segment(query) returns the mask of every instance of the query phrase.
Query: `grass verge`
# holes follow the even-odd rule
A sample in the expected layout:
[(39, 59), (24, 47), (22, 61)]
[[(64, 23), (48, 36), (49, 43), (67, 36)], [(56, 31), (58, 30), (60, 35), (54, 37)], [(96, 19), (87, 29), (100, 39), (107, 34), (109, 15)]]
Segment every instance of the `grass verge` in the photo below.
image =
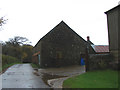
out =
[(118, 71), (110, 70), (102, 70), (104, 71), (99, 71), (87, 72), (83, 74), (73, 77), (68, 79), (63, 82), (63, 87), (66, 88), (118, 88)]
[(0, 73), (4, 73), (9, 67), (14, 65), (17, 64), (23, 64), (21, 63), (12, 63), (10, 64), (6, 64), (3, 66), (2, 67), (1, 69), (0, 67), (1, 72), (0, 70)]
[(31, 63), (31, 66), (34, 68), (40, 68), (40, 65)]

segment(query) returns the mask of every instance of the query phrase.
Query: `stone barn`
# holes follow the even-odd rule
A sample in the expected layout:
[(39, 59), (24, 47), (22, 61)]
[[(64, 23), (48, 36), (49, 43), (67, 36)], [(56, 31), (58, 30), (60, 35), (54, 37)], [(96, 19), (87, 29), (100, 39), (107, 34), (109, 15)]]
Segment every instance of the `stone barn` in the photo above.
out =
[(64, 22), (62, 20), (58, 25), (54, 27), (54, 28), (38, 41), (38, 43), (34, 46), (33, 51), (33, 58), (32, 62), (35, 63), (39, 64), (42, 67), (58, 67), (72, 65), (80, 64), (81, 57), (84, 58), (85, 58), (86, 50), (87, 47), (90, 55), (91, 54), (95, 53), (95, 52), (91, 46), (91, 44), (86, 41), (74, 31)]

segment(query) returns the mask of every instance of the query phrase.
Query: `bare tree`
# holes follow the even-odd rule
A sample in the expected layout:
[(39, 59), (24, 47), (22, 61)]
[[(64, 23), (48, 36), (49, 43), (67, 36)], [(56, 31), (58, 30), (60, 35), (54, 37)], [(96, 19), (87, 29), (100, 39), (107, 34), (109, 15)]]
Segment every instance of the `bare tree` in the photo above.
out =
[(9, 41), (9, 43), (13, 45), (13, 46), (17, 46), (25, 44), (28, 44), (32, 42), (29, 42), (29, 40), (27, 38), (18, 36), (13, 37), (15, 38), (10, 38)]
[(0, 26), (1, 26), (6, 23), (6, 21), (3, 16), (2, 18), (1, 16), (0, 21)]
[(0, 20), (0, 27), (4, 26), (2, 25), (7, 23), (5, 22), (9, 19), (4, 19), (4, 17), (1, 17)]

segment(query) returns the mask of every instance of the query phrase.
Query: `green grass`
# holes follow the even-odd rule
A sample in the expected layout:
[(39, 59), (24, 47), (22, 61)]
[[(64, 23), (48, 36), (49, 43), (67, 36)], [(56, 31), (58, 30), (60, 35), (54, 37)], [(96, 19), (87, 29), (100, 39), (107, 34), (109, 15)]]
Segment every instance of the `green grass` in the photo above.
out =
[(16, 58), (11, 56), (5, 55), (2, 54), (2, 67), (0, 67), (0, 72), (3, 72), (9, 67), (16, 64), (21, 64), (21, 62)]
[(31, 66), (34, 68), (40, 68), (40, 65), (31, 63)]
[(18, 64), (23, 64), (19, 62), (18, 63), (16, 62), (17, 63), (6, 64), (3, 66), (1, 67), (3, 68), (0, 68), (1, 71), (0, 72), (2, 71), (3, 72), (8, 68), (13, 65)]
[(99, 71), (89, 72), (73, 77), (68, 79), (63, 82), (63, 87), (66, 88), (118, 88), (118, 71), (109, 70), (105, 70), (103, 71)]

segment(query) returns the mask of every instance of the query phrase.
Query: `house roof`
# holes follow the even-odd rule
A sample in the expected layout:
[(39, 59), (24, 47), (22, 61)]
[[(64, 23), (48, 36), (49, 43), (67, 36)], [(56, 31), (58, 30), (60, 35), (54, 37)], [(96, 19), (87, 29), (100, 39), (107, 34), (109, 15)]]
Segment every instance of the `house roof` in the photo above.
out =
[(111, 11), (119, 7), (120, 9), (120, 5), (117, 5), (117, 6), (105, 12), (105, 14), (106, 14)]
[(92, 47), (95, 51), (95, 52), (100, 53), (101, 51), (101, 53), (105, 52), (109, 52), (109, 46), (107, 45), (91, 45)]

